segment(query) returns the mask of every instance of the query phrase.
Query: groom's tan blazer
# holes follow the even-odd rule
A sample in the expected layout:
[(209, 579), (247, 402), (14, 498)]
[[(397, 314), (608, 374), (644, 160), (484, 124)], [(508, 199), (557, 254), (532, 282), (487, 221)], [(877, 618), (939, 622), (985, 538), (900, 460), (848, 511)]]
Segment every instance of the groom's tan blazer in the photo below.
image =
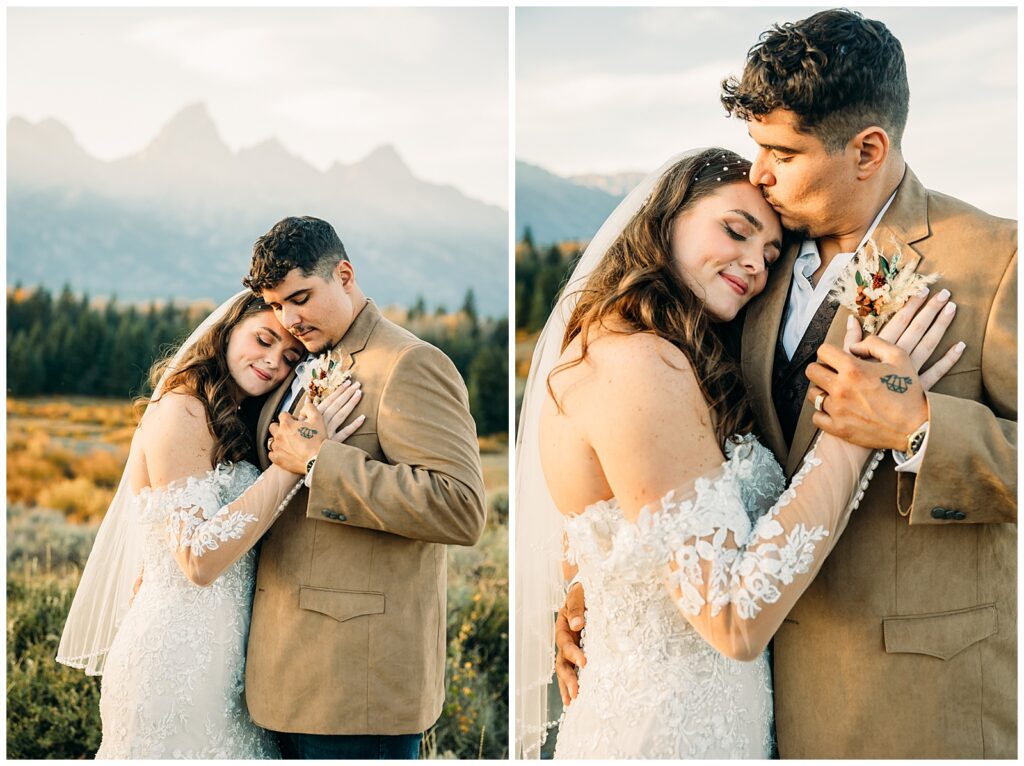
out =
[[(456, 368), (443, 353), (383, 317), (373, 303), (368, 301), (340, 342), (346, 368), (362, 386), (363, 396), (352, 417), (364, 414), (367, 421), (344, 443), (328, 441), (320, 448), (310, 490), (300, 491), (262, 541), (247, 656), (245, 696), (254, 722), (275, 731), (317, 734), (410, 734), (424, 731), (438, 719), (443, 701), (446, 646), (446, 544), (473, 545), (481, 536), (485, 515), (483, 482), (474, 421), (470, 415), (466, 389)], [(267, 468), (266, 437), (280, 402), (290, 386), (290, 379), (264, 404), (257, 430), (261, 464)]]
[[(887, 251), (901, 247), (906, 267), (943, 274), (933, 291), (948, 286), (959, 311), (935, 358), (960, 339), (967, 343), (963, 357), (928, 395), (931, 426), (926, 452), (918, 476), (896, 473), (891, 455), (881, 464), (863, 500), (812, 585), (797, 604), (774, 638), (775, 712), (781, 758), (1016, 758), (1016, 417), (1016, 222), (991, 216), (950, 197), (926, 190), (908, 168), (895, 198), (873, 237)], [(817, 433), (811, 419), (812, 407), (805, 402), (791, 445), (786, 445), (771, 397), (773, 359), (797, 247), (787, 253), (762, 297), (749, 308), (743, 335), (743, 370), (765, 440), (792, 476)], [(839, 309), (825, 342), (841, 345), (848, 311)]]

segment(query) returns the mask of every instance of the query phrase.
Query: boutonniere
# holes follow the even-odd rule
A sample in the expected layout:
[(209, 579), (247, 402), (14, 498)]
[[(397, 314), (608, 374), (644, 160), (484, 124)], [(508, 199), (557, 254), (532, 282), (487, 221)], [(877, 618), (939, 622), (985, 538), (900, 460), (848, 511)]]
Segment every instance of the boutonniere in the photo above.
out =
[(345, 381), (352, 378), (351, 372), (341, 370), (343, 352), (334, 348), (328, 352), (310, 359), (305, 368), (299, 375), (307, 395), (314, 405), (318, 404)]
[(831, 299), (858, 317), (865, 332), (869, 334), (875, 333), (914, 296), (941, 276), (937, 273), (924, 275), (901, 267), (901, 250), (897, 245), (894, 253), (887, 255), (872, 239), (868, 239), (857, 251), (845, 270), (838, 278), (829, 295)]

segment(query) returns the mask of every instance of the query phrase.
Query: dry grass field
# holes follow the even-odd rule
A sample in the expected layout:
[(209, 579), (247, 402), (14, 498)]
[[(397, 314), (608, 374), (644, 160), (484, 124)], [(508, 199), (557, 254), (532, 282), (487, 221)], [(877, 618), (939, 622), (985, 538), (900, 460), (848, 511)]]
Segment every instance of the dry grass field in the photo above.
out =
[[(8, 708), (7, 757), (12, 758), (92, 758), (99, 743), (98, 680), (53, 662), (60, 631), (96, 530), (118, 483), (136, 422), (130, 402), (70, 397), (66, 398), (8, 399), (7, 406), (7, 648)], [(449, 547), (447, 699), (441, 718), (424, 740), (424, 756), (436, 758), (507, 758), (508, 686), (508, 445), (505, 435), (481, 438), (481, 452), (489, 509), (488, 523), (481, 543), (471, 548)]]

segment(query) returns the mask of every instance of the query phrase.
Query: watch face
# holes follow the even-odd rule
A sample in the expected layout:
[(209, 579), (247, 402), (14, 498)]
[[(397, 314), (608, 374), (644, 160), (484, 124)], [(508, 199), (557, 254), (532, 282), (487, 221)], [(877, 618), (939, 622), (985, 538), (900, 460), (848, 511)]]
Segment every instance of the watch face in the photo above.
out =
[(924, 433), (919, 433), (912, 438), (910, 442), (910, 454), (913, 455), (917, 453), (920, 449), (923, 443), (925, 435)]

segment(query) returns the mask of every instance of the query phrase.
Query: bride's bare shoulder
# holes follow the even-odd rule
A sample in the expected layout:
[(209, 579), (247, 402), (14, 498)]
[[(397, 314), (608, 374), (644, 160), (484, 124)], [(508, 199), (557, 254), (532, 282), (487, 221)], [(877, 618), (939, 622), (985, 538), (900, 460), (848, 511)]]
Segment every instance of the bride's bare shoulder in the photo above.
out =
[(582, 345), (578, 338), (565, 349), (561, 361), (566, 367), (556, 370), (549, 380), (555, 401), (549, 404), (551, 413), (557, 411), (591, 431), (597, 422), (607, 424), (613, 428), (624, 427), (617, 416), (634, 417), (639, 407), (653, 419), (664, 418), (679, 422), (699, 422), (707, 416), (707, 406), (695, 374), (685, 354), (672, 343), (651, 333), (602, 332), (590, 334), (584, 359), (580, 362)]
[(198, 396), (182, 388), (162, 392), (159, 397), (148, 402), (143, 420), (156, 419), (164, 420), (183, 417), (189, 420), (206, 418), (205, 408), (203, 403)]
[(204, 404), (198, 397), (182, 389), (163, 392), (159, 398), (149, 403), (143, 416), (140, 429), (143, 435), (144, 443), (152, 447), (182, 441), (204, 444), (213, 440), (209, 431), (208, 420)]
[[(579, 364), (578, 378), (589, 377), (594, 384), (620, 384), (651, 377), (664, 378), (674, 381), (678, 386), (680, 377), (693, 378), (691, 366), (685, 354), (671, 342), (650, 332), (626, 332), (601, 328), (591, 332), (588, 338), (585, 356)], [(567, 347), (560, 358), (560, 364), (569, 365), (583, 357), (583, 340), (577, 336)]]

